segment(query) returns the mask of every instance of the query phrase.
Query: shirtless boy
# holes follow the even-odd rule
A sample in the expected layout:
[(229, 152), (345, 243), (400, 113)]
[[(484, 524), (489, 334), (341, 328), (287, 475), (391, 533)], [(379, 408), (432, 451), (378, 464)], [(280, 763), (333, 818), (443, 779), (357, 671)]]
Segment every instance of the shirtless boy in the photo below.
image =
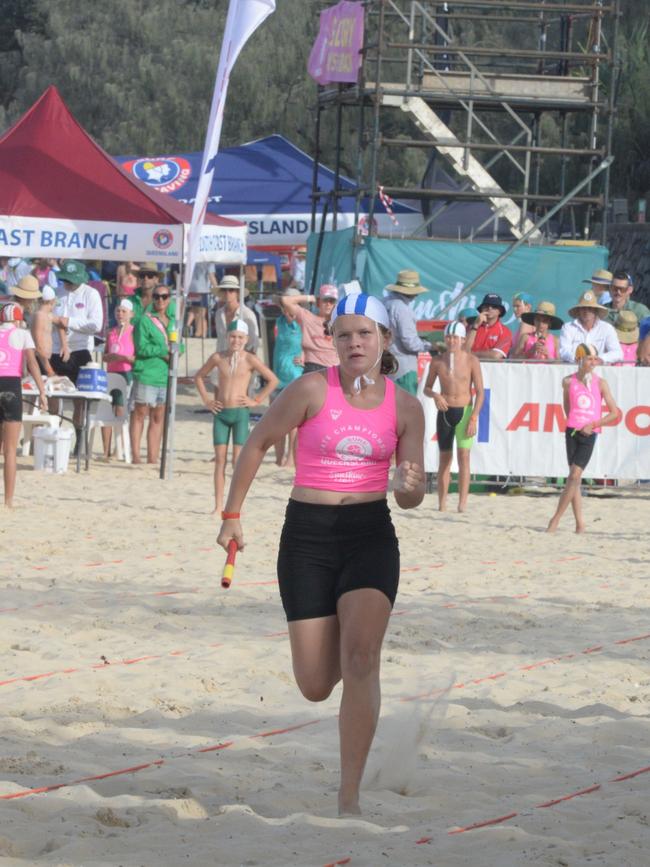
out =
[[(244, 350), (248, 337), (248, 324), (242, 320), (235, 319), (229, 325), (227, 330), (228, 346), (227, 351), (214, 353), (196, 374), (194, 381), (205, 406), (214, 414), (213, 437), (215, 452), (214, 486), (215, 496), (215, 513), (221, 513), (223, 506), (228, 443), (231, 429), (233, 437), (232, 462), (233, 468), (248, 434), (250, 409), (261, 404), (277, 386), (279, 381), (276, 375), (253, 354)], [(247, 394), (251, 379), (256, 371), (267, 383), (253, 400)], [(218, 373), (219, 384), (214, 397), (208, 393), (204, 380), (215, 368)]]
[[(477, 421), (484, 399), (483, 381), (478, 357), (463, 349), (466, 333), (465, 325), (457, 321), (449, 323), (445, 330), (445, 342), (447, 349), (442, 355), (432, 358), (424, 391), (425, 395), (433, 399), (438, 410), (437, 423), (437, 433), (440, 457), (437, 481), (440, 512), (445, 510), (449, 486), (454, 437), (456, 439), (459, 470), (458, 488), (459, 492), (458, 512), (464, 512), (467, 503), (470, 480), (470, 451), (477, 428)], [(433, 392), (433, 386), (436, 380), (440, 381), (441, 392)], [(476, 391), (472, 406), (472, 390)]]
[(42, 299), (33, 315), (31, 331), (35, 346), (36, 357), (42, 373), (48, 377), (57, 376), (51, 365), (50, 359), (52, 354), (52, 329), (56, 327), (59, 335), (61, 348), (61, 357), (66, 362), (70, 356), (70, 352), (67, 342), (66, 329), (61, 326), (54, 326), (52, 321), (53, 311), (57, 298), (53, 289), (49, 286), (45, 286), (42, 291)]

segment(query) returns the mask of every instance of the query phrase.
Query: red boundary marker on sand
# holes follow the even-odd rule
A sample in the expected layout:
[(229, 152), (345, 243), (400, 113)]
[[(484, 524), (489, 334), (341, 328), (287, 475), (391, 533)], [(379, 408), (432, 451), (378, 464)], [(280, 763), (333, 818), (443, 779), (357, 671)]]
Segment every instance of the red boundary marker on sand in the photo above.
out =
[[(134, 772), (164, 763), (170, 759), (162, 758), (158, 760), (92, 777), (87, 777), (66, 783), (61, 783), (48, 787), (41, 787), (7, 795), (0, 795), (0, 800), (4, 800), (36, 794), (76, 785), (81, 783)], [(256, 738), (268, 737), (285, 733), (321, 723), (325, 720), (321, 718), (245, 737)], [(506, 676), (505, 672), (494, 674), (453, 685), (451, 689), (468, 687), (490, 679), (494, 680)], [(235, 741), (229, 741), (208, 747), (200, 748), (178, 754), (184, 756), (224, 749), (232, 745)], [(538, 665), (546, 665), (562, 660), (578, 658), (581, 654), (594, 652), (594, 648), (589, 648), (582, 652), (567, 654), (547, 660)], [(600, 647), (623, 645), (642, 640), (650, 639), (650, 633), (644, 635), (616, 640)], [(446, 688), (415, 696), (403, 697), (398, 701), (411, 701), (430, 698), (450, 691)], [(615, 781), (628, 779), (650, 770), (650, 767), (619, 777)], [(133, 664), (147, 659), (159, 657), (152, 656), (123, 661), (123, 665)], [(524, 666), (520, 666), (511, 673), (530, 670), (538, 664)], [(487, 820), (488, 825), (507, 820), (503, 817), (498, 818)], [(40, 674), (27, 679), (32, 680), (50, 676), (55, 673)], [(67, 669), (57, 673), (71, 673), (79, 669)], [(566, 797), (576, 797), (587, 792), (582, 791)], [(92, 668), (109, 668), (110, 665), (103, 664)], [(269, 636), (277, 637), (282, 633), (274, 633)], [(507, 818), (514, 817), (509, 814)], [(170, 653), (181, 653), (178, 651)], [(548, 802), (546, 806), (552, 805)]]

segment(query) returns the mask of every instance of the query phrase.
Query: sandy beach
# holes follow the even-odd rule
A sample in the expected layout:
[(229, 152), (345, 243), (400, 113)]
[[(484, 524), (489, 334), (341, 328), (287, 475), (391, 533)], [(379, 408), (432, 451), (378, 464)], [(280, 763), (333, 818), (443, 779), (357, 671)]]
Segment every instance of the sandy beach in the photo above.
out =
[(174, 479), (161, 483), (156, 468), (95, 461), (88, 473), (55, 476), (33, 471), (31, 458), (20, 458), (15, 510), (1, 514), (0, 860), (9, 867), (35, 864), (116, 867), (203, 865), (436, 865), (440, 867), (514, 867), (519, 864), (647, 866), (650, 841), (648, 722), (650, 630), (648, 619), (650, 502), (639, 493), (585, 499), (588, 534), (576, 536), (568, 515), (554, 538), (541, 533), (554, 509), (555, 497), (470, 495), (468, 513), (437, 513), (434, 494), (412, 513), (392, 509), (402, 551), (401, 587), (383, 650), (383, 710), (362, 793), (363, 818), (336, 818), (339, 688), (323, 705), (308, 704), (293, 684), (285, 623), (275, 580), (276, 543), (292, 478), (268, 456), (245, 507), (246, 550), (239, 556), (231, 590), (219, 588), (224, 553), (216, 547), (212, 501), (211, 428), (191, 386), (180, 387)]

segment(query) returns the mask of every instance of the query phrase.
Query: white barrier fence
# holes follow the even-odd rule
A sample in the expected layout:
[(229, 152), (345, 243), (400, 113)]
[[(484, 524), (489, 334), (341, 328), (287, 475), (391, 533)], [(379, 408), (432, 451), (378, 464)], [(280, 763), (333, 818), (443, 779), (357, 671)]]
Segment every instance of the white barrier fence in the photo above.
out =
[[(567, 469), (564, 431), (565, 419), (562, 402), (562, 378), (576, 370), (576, 365), (484, 363), (482, 367), (486, 396), (471, 457), (471, 473), (505, 476), (565, 476)], [(585, 476), (591, 478), (650, 479), (650, 368), (604, 367), (597, 369), (609, 385), (614, 398), (621, 411), (620, 418), (614, 426), (604, 428), (599, 436)], [(417, 391), (425, 411), (425, 470), (434, 473), (438, 466), (438, 447), (436, 439), (436, 409), (433, 400), (422, 395), (428, 369), (428, 364)]]

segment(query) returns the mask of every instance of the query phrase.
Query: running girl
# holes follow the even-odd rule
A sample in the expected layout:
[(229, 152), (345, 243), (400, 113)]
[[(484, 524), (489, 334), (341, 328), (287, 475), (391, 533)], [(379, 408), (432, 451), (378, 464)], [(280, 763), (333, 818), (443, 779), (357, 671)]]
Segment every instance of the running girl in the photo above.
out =
[[(583, 533), (585, 528), (582, 510), (581, 487), (582, 475), (591, 457), (597, 436), (602, 426), (615, 422), (619, 411), (607, 383), (594, 372), (600, 362), (597, 349), (592, 345), (583, 343), (577, 347), (575, 358), (579, 365), (577, 373), (563, 378), (563, 398), (567, 424), (565, 435), (569, 474), (565, 488), (561, 495), (556, 511), (548, 525), (547, 532), (555, 532), (561, 519), (570, 502), (576, 522), (576, 533)], [(610, 411), (603, 416), (602, 411), (603, 400)]]
[(424, 497), (423, 453), (424, 419), (419, 401), (386, 378), (395, 371), (395, 359), (386, 351), (391, 339), (386, 308), (374, 297), (357, 293), (339, 301), (330, 319), (340, 365), (303, 376), (285, 388), (253, 431), (241, 453), (232, 480), (218, 542), (225, 549), (232, 538), (242, 550), (244, 539), (239, 512), (267, 449), (294, 427), (298, 427), (295, 479), (287, 509), (278, 558), (280, 592), (287, 617), (295, 678), (301, 693), (311, 701), (325, 701), (340, 680), (344, 681), (339, 719), (341, 767), (339, 813), (359, 814), (359, 787), (380, 712), (380, 651), (399, 580), (399, 550), (386, 498), (390, 465), (395, 453), (397, 464), (393, 488), (396, 503), (404, 509), (418, 506)]

